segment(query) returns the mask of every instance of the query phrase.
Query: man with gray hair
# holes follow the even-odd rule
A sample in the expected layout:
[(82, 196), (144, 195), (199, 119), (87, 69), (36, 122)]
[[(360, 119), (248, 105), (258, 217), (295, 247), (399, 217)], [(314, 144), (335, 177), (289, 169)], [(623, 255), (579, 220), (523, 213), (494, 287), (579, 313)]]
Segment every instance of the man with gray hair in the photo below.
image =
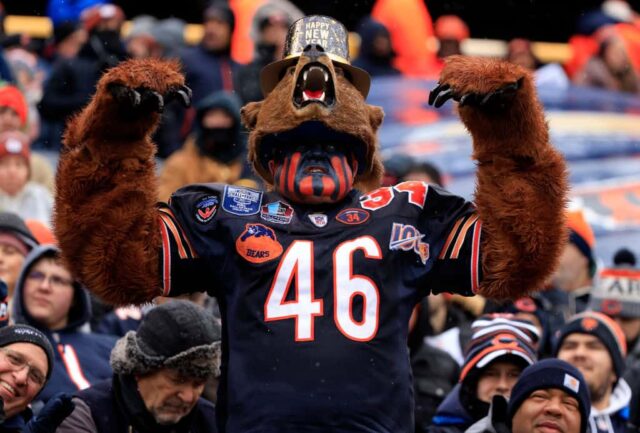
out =
[(75, 409), (58, 428), (57, 433), (78, 432), (107, 433), (152, 432), (192, 433), (217, 431), (213, 404), (200, 398), (208, 378), (219, 376), (221, 352), (220, 343), (221, 334), (220, 327), (210, 314), (194, 303), (176, 300), (155, 307), (145, 315), (137, 331), (130, 331), (117, 342), (111, 354), (111, 363), (114, 373), (113, 378), (78, 393), (74, 396)]

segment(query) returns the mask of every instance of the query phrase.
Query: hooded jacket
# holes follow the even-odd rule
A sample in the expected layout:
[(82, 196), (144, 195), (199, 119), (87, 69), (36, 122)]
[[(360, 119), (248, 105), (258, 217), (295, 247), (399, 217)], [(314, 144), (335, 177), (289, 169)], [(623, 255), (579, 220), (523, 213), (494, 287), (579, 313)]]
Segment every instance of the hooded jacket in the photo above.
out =
[(58, 248), (52, 245), (44, 245), (36, 248), (26, 257), (22, 271), (17, 281), (14, 296), (12, 317), (15, 323), (28, 324), (40, 330), (48, 337), (54, 348), (55, 360), (52, 375), (46, 386), (36, 399), (46, 402), (50, 397), (59, 392), (72, 393), (85, 388), (98, 381), (110, 378), (113, 374), (109, 362), (110, 353), (116, 341), (116, 337), (90, 333), (88, 323), (91, 316), (90, 299), (87, 291), (78, 282), (74, 282), (73, 287), (75, 291), (72, 306), (68, 314), (68, 323), (63, 329), (52, 331), (34, 319), (25, 308), (24, 297), (24, 285), (26, 277), (35, 263), (43, 257), (49, 257), (59, 252)]

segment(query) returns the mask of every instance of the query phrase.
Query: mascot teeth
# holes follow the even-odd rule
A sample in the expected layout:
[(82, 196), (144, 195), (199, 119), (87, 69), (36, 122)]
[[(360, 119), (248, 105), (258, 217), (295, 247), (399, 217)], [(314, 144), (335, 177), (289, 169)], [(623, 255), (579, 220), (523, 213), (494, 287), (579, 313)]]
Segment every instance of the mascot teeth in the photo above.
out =
[(334, 86), (331, 75), (328, 69), (323, 65), (316, 63), (312, 65), (309, 65), (300, 72), (299, 78), (296, 87), (296, 92), (294, 98), (294, 102), (296, 106), (301, 107), (313, 102), (320, 103), (328, 107), (332, 106), (334, 101)]

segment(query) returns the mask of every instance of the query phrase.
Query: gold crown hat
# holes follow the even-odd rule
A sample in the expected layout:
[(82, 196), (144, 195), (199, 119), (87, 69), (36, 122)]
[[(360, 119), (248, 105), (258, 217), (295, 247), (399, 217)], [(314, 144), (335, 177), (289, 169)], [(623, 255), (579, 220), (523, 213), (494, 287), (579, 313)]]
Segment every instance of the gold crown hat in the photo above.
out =
[(365, 70), (352, 66), (349, 58), (348, 35), (347, 31), (343, 24), (331, 17), (319, 15), (310, 15), (295, 21), (288, 30), (284, 50), (283, 59), (269, 64), (262, 69), (260, 77), (262, 93), (265, 97), (275, 88), (287, 68), (295, 65), (307, 46), (313, 44), (321, 46), (325, 53), (334, 63), (345, 71), (348, 79), (361, 94), (366, 98), (370, 87), (370, 76)]

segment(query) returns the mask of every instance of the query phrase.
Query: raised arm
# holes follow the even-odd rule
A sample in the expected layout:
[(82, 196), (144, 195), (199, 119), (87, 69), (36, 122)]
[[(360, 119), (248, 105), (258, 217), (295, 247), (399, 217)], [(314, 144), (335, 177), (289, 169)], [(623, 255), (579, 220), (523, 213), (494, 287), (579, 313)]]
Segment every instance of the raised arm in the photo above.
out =
[(87, 287), (103, 299), (117, 305), (145, 302), (160, 294), (159, 261), (160, 242), (156, 207), (157, 187), (154, 159), (155, 147), (150, 138), (158, 124), (163, 106), (168, 100), (176, 98), (185, 104), (190, 103), (190, 90), (186, 88), (177, 62), (150, 60), (132, 60), (123, 63), (107, 72), (98, 83), (96, 92), (89, 104), (68, 123), (56, 178), (56, 196), (54, 216), (55, 232), (65, 259), (72, 270)]
[(549, 142), (549, 134), (542, 107), (537, 98), (532, 76), (523, 68), (501, 61), (458, 56), (448, 59), (440, 78), (438, 87), (431, 92), (429, 102), (439, 108), (448, 98), (458, 101), (460, 117), (473, 138), (473, 157), (478, 162), (477, 185), (475, 201), (482, 224), (481, 244), (483, 277), (478, 293), (493, 298), (514, 298), (542, 288), (555, 267), (566, 239), (565, 208), (568, 187), (567, 172), (562, 156)]

